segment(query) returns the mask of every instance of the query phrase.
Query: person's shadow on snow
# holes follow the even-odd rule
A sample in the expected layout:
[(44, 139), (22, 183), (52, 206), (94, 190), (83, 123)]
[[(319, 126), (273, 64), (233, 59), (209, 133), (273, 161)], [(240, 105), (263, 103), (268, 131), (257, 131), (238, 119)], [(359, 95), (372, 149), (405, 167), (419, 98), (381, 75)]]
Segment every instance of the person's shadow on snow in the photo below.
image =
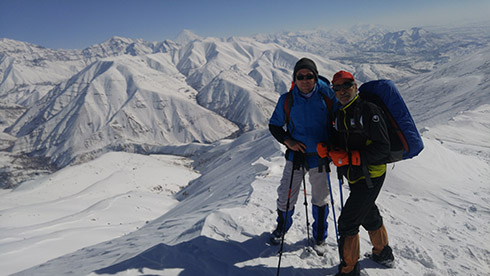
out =
[[(209, 238), (204, 236), (200, 236), (192, 240), (172, 246), (164, 244), (159, 244), (141, 253), (134, 257), (95, 271), (94, 272), (98, 274), (114, 274), (133, 269), (137, 270), (144, 274), (144, 269), (159, 270), (172, 269), (174, 275), (177, 272), (179, 276), (193, 276), (197, 275), (202, 276), (211, 275), (215, 276), (238, 275), (276, 275), (279, 255), (278, 254), (279, 247), (266, 245), (269, 236), (268, 232), (250, 239), (242, 243), (234, 241), (221, 241)], [(337, 267), (323, 268), (303, 268), (288, 266), (287, 261), (283, 255), (280, 271), (280, 275), (334, 275), (337, 271)], [(277, 266), (268, 266), (251, 264), (255, 258), (270, 258), (272, 263)]]

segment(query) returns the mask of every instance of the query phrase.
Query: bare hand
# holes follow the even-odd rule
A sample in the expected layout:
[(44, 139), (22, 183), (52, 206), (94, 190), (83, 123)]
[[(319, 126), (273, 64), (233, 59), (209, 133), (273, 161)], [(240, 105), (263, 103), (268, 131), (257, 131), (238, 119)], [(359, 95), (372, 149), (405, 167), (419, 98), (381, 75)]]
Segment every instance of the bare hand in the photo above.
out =
[(285, 145), (290, 149), (294, 151), (298, 151), (302, 153), (305, 153), (306, 149), (306, 146), (302, 143), (292, 139), (286, 139), (284, 142)]

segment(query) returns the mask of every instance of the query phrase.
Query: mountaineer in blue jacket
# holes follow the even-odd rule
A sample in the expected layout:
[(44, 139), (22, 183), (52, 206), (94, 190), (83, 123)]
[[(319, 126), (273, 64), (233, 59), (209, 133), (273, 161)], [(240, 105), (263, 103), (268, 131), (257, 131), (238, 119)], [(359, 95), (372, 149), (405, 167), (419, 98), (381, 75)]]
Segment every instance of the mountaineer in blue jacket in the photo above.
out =
[(333, 108), (337, 106), (337, 100), (328, 80), (318, 75), (317, 67), (313, 61), (307, 58), (302, 58), (295, 64), (293, 76), (293, 86), (290, 92), (281, 95), (269, 123), (270, 132), (278, 141), (287, 146), (286, 157), (286, 162), (280, 184), (277, 190), (278, 194), (277, 203), (278, 221), (277, 228), (272, 232), (270, 240), (272, 244), (279, 244), (283, 235), (290, 228), (295, 205), (297, 201), (305, 170), (301, 170), (301, 165), (308, 171), (311, 188), (314, 222), (313, 225), (313, 236), (315, 240), (314, 248), (321, 250), (327, 236), (327, 218), (329, 213), (328, 202), (329, 191), (325, 172), (318, 169), (320, 160), (316, 148), (319, 141), (330, 141), (328, 131), (332, 118)]

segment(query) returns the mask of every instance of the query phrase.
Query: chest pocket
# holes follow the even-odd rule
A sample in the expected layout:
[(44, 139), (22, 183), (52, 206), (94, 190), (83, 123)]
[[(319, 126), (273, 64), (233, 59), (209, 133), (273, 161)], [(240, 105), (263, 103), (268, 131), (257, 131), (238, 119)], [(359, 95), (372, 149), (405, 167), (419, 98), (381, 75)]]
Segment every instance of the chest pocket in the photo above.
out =
[(351, 110), (343, 110), (343, 112), (340, 112), (341, 116), (337, 116), (334, 126), (341, 136), (346, 148), (353, 149), (358, 149), (365, 145), (369, 144), (369, 139), (364, 126), (363, 121), (362, 108), (358, 105), (351, 108)]
[(362, 111), (360, 107), (356, 106), (353, 110), (348, 112), (344, 109), (343, 112), (340, 112), (341, 116), (339, 116), (335, 119), (334, 126), (337, 131), (341, 133), (347, 133), (354, 134), (352, 133), (364, 134), (364, 129)]
[(360, 108), (358, 104), (354, 109), (353, 116), (347, 119), (350, 121), (346, 122), (345, 123), (349, 132), (352, 133), (364, 134), (364, 129), (362, 112), (361, 107)]

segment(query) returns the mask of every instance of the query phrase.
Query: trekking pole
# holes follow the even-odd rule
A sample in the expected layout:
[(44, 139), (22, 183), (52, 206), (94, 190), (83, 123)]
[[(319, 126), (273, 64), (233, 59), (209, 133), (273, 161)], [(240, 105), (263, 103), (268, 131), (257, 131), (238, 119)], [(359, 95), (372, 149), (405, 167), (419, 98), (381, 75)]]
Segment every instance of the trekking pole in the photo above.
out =
[(343, 194), (342, 189), (343, 181), (343, 177), (338, 167), (337, 169), (337, 173), (339, 184), (340, 200), (341, 200), (340, 205), (341, 209), (340, 207), (341, 212), (343, 208)]
[(335, 229), (336, 235), (337, 244), (339, 255), (340, 262), (342, 261), (341, 252), (340, 254), (339, 236), (338, 232), (337, 223), (335, 212), (335, 208), (334, 203), (332, 190), (331, 186), (330, 175), (330, 168), (327, 163), (326, 170), (327, 176), (327, 180), (331, 199), (332, 210), (334, 222)]
[(303, 177), (303, 183), (304, 197), (304, 201), (306, 217), (307, 236), (307, 241), (308, 247), (310, 244), (310, 240), (309, 229), (310, 225), (308, 215), (308, 205), (306, 188), (305, 173), (305, 165), (303, 162), (303, 171), (302, 169)]
[(289, 210), (291, 194), (292, 190), (292, 186), (294, 174), (295, 166), (294, 161), (295, 163), (295, 153), (293, 156), (293, 165), (290, 179), (290, 183), (288, 192), (288, 196), (286, 208), (286, 211), (284, 215), (284, 223), (281, 240), (281, 244), (279, 252), (279, 258), (277, 270), (277, 276), (279, 276), (281, 262), (283, 250), (284, 240), (285, 233), (287, 228), (287, 217)]

